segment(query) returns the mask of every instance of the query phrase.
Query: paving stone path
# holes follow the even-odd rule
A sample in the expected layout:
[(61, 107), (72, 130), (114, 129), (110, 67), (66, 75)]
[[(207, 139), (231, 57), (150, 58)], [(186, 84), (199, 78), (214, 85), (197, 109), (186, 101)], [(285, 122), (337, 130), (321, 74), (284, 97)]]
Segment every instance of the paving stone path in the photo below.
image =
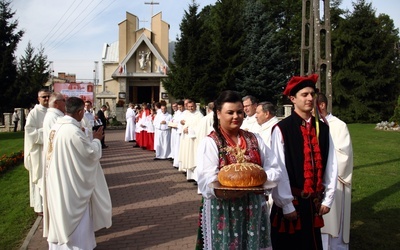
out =
[[(175, 169), (169, 161), (154, 161), (154, 152), (143, 150), (139, 148), (133, 148), (134, 143), (124, 142), (124, 130), (106, 130), (106, 143), (109, 147), (103, 150), (103, 155), (101, 162), (109, 188), (113, 207), (113, 224), (111, 228), (96, 232), (97, 250), (122, 249), (194, 249), (197, 231), (198, 209), (200, 204), (201, 196), (197, 194), (197, 187), (186, 181), (185, 175)], [(41, 221), (30, 237), (25, 240), (27, 249), (33, 250), (38, 249), (48, 249), (47, 241), (42, 236), (42, 225)]]

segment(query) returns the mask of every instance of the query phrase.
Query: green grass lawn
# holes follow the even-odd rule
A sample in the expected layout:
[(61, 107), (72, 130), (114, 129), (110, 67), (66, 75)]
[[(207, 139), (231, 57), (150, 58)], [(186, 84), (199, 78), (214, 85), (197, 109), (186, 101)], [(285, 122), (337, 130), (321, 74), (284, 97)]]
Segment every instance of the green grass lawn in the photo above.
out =
[(399, 216), (400, 212), (400, 132), (378, 131), (373, 129), (375, 125), (361, 124), (350, 124), (349, 127), (353, 143), (354, 157), (354, 162), (352, 196), (351, 241), (350, 245), (352, 249), (398, 249), (400, 240), (400, 220)]
[[(29, 205), (29, 199), (28, 172), (22, 163), (3, 174), (0, 174), (0, 195), (1, 199), (0, 206), (0, 249), (18, 249), (21, 245), (34, 222), (37, 216)], [(23, 150), (23, 142), (24, 132), (17, 132), (15, 133), (0, 133), (0, 155), (9, 154)]]
[[(375, 249), (397, 249), (400, 241), (400, 221), (399, 217), (400, 211), (400, 132), (376, 131), (373, 124), (350, 124), (349, 128), (353, 143), (354, 157), (352, 215), (351, 222), (351, 237), (350, 248), (354, 250)], [(22, 164), (0, 176), (0, 249), (18, 249), (26, 236), (36, 217), (33, 211), (29, 206), (28, 183), (28, 173)], [(15, 152), (23, 149), (23, 132), (17, 133), (0, 133), (0, 155)]]

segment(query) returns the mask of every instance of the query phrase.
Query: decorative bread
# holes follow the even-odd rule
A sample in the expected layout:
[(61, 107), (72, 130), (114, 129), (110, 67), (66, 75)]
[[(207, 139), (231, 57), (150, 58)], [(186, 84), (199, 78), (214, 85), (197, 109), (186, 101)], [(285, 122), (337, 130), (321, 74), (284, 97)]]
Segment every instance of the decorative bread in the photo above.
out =
[(218, 174), (218, 179), (221, 185), (229, 187), (254, 187), (263, 185), (267, 181), (267, 176), (265, 170), (258, 165), (253, 163), (236, 163), (227, 165), (222, 168)]

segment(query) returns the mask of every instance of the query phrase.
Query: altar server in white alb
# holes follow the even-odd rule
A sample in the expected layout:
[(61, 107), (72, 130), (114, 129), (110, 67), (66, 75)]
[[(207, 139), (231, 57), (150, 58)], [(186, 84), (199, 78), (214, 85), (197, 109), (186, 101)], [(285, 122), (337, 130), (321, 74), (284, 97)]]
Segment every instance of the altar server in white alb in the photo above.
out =
[(180, 123), (183, 116), (185, 110), (184, 101), (181, 101), (177, 102), (177, 110), (174, 114), (172, 122), (174, 124), (174, 128), (173, 126), (171, 130), (176, 132), (174, 133), (171, 132), (171, 149), (173, 161), (173, 167), (175, 168), (179, 168), (179, 153), (181, 138), (182, 130), (182, 126), (184, 126)]
[(43, 210), (42, 201), (42, 197), (40, 194), (40, 183), (42, 178), (43, 168), (43, 121), (48, 108), (50, 93), (48, 90), (43, 89), (38, 92), (38, 98), (39, 104), (36, 104), (34, 108), (28, 114), (25, 127), (24, 144), (24, 166), (29, 172), (29, 183), (30, 205), (37, 214), (42, 214)]
[(157, 137), (154, 138), (155, 142), (154, 143), (156, 154), (155, 160), (160, 160), (167, 159), (171, 157), (171, 146), (170, 142), (171, 138), (171, 130), (169, 126), (168, 128), (168, 123), (172, 120), (172, 116), (167, 112), (166, 104), (162, 102), (160, 109), (160, 110), (155, 117), (153, 122), (157, 136)]
[(129, 106), (126, 112), (126, 126), (125, 137), (125, 141), (130, 142), (135, 141), (136, 133), (135, 134), (136, 126), (136, 114), (135, 110), (134, 105), (133, 103), (129, 103)]
[(69, 97), (66, 103), (66, 115), (58, 120), (51, 130), (49, 138), (50, 142), (47, 157), (49, 163), (46, 181), (46, 191), (47, 203), (44, 208), (48, 210), (48, 224), (42, 225), (48, 228), (47, 240), (49, 244), (49, 249), (94, 249), (96, 245), (94, 232), (102, 228), (111, 226), (112, 209), (110, 196), (104, 174), (100, 164), (102, 153), (101, 141), (103, 134), (102, 127), (93, 132), (93, 142), (88, 138), (81, 129), (80, 121), (84, 115), (84, 103), (79, 97)]
[(329, 125), (329, 130), (332, 138), (337, 160), (338, 168), (338, 177), (334, 200), (329, 213), (323, 216), (325, 225), (321, 230), (322, 235), (323, 249), (340, 249), (342, 250), (349, 249), (350, 231), (351, 201), (352, 182), (353, 162), (353, 152), (350, 134), (346, 124), (338, 118), (327, 112), (328, 101), (326, 97), (323, 93), (318, 93), (316, 97), (321, 116), (324, 117), (324, 121)]

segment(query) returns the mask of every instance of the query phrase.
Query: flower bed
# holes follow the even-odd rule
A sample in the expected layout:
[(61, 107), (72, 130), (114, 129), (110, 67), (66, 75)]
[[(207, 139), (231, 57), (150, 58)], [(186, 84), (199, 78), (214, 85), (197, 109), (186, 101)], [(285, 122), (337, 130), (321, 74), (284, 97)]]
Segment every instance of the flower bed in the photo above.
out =
[(7, 155), (3, 155), (0, 159), (0, 174), (5, 172), (15, 166), (16, 166), (22, 162), (23, 162), (24, 157), (22, 149), (21, 151), (14, 153), (8, 156)]
[(381, 122), (376, 124), (376, 125), (375, 129), (382, 130), (396, 131), (400, 131), (400, 127), (398, 123), (392, 122), (383, 121)]

